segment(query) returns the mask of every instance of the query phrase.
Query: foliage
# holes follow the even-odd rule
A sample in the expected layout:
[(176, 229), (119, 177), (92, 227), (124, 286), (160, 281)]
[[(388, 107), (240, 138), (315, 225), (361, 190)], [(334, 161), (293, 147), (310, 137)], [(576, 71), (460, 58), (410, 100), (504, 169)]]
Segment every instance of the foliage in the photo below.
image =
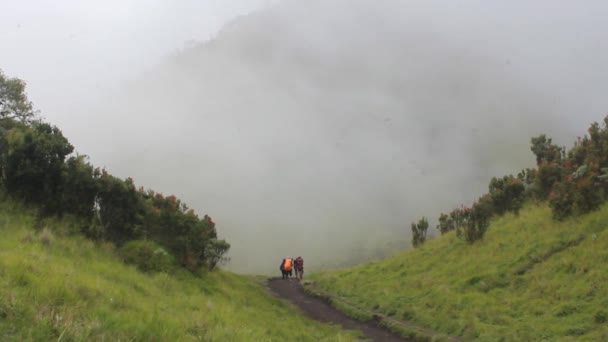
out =
[(72, 214), (81, 217), (87, 221), (91, 220), (96, 212), (95, 207), (95, 202), (99, 191), (101, 171), (90, 164), (86, 161), (86, 157), (81, 155), (70, 156), (66, 161), (63, 173), (63, 183), (61, 205), (63, 212)]
[(29, 122), (35, 119), (37, 113), (33, 109), (32, 103), (27, 97), (25, 93), (25, 82), (16, 78), (8, 78), (0, 69), (0, 120), (5, 119), (11, 119), (23, 122)]
[(463, 237), (467, 242), (472, 243), (483, 238), (488, 227), (493, 208), (492, 200), (490, 195), (486, 194), (479, 199), (477, 203), (476, 201), (471, 208), (464, 208), (464, 223), (456, 232), (458, 237)]
[(230, 260), (225, 255), (230, 248), (230, 244), (223, 240), (218, 240), (214, 238), (209, 241), (206, 248), (207, 254), (208, 265), (210, 270), (213, 270), (218, 264), (222, 264)]
[(517, 214), (523, 205), (524, 201), (524, 194), (525, 188), (523, 182), (519, 179), (511, 175), (500, 178), (492, 178), (489, 187), (489, 193), (494, 210), (497, 215), (502, 215), (508, 212), (512, 212)]
[(414, 247), (416, 247), (424, 243), (426, 240), (427, 231), (429, 226), (428, 220), (424, 217), (417, 222), (418, 223), (413, 223), (411, 224), (412, 234), (412, 243)]
[(441, 234), (445, 234), (449, 232), (454, 230), (459, 231), (464, 227), (468, 220), (469, 211), (470, 210), (463, 206), (462, 207), (454, 209), (449, 215), (441, 213), (439, 220), (439, 223), (437, 227), (440, 230)]
[(558, 146), (552, 143), (552, 139), (547, 137), (543, 134), (537, 137), (533, 137), (531, 140), (531, 149), (536, 158), (537, 165), (544, 163), (560, 162), (563, 156), (564, 150)]
[[(182, 265), (193, 271), (206, 266), (212, 269), (219, 263), (227, 261), (224, 256), (230, 245), (224, 241), (218, 241), (214, 222), (206, 214), (202, 220), (174, 195), (166, 197), (151, 190), (136, 189), (134, 181), (130, 178), (124, 180), (113, 176), (105, 170), (101, 170), (88, 163), (85, 156), (73, 154), (74, 148), (58, 128), (42, 121), (33, 120), (35, 114), (24, 92), (24, 83), (17, 79), (8, 79), (0, 72), (0, 163), (0, 173), (1, 187), (9, 196), (37, 209), (41, 218), (68, 214), (78, 218), (82, 232), (90, 238), (103, 241), (109, 241), (120, 245), (139, 239), (148, 239), (162, 246), (176, 257)], [(143, 252), (143, 246), (137, 245)]]
[(122, 180), (112, 176), (104, 171), (99, 180), (99, 190), (96, 196), (98, 208), (98, 215), (103, 231), (103, 238), (119, 243), (123, 243), (130, 240), (137, 239), (143, 236), (143, 219), (145, 208), (133, 183), (131, 180)]
[(581, 215), (595, 210), (605, 202), (608, 197), (608, 115), (603, 124), (593, 123), (584, 137), (578, 139), (569, 151), (555, 144), (545, 135), (540, 135), (531, 139), (531, 150), (536, 157), (537, 167), (524, 169), (515, 177), (511, 175), (491, 179), (488, 193), (484, 195), (470, 208), (462, 207), (454, 210), (449, 214), (441, 213), (437, 227), (443, 235), (455, 229), (458, 236), (469, 242), (473, 242), (482, 238), (492, 218), (511, 212), (517, 214), (528, 199), (539, 201), (547, 200), (556, 220), (563, 220), (573, 215)]
[(549, 197), (549, 204), (553, 211), (553, 217), (558, 220), (562, 220), (573, 214), (574, 210), (574, 188), (572, 183), (568, 182), (560, 182), (554, 185), (552, 192)]
[(155, 242), (147, 240), (134, 240), (126, 243), (120, 248), (119, 253), (123, 259), (128, 264), (133, 264), (139, 269), (144, 272), (169, 272), (175, 263), (174, 258)]
[(2, 159), (4, 160), (2, 173), (3, 177), (3, 184), (9, 194), (24, 201), (38, 205), (46, 216), (61, 213), (61, 193), (63, 185), (63, 175), (66, 157), (73, 151), (73, 147), (62, 134), (58, 128), (42, 122), (35, 122), (30, 126), (19, 126), (9, 130), (7, 136), (7, 153)]

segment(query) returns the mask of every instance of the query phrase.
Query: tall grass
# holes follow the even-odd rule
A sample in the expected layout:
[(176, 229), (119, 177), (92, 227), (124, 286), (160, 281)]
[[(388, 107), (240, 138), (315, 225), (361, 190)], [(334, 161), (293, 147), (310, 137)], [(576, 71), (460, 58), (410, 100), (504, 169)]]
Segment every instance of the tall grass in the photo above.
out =
[(495, 220), (482, 241), (469, 245), (451, 233), (429, 242), (419, 248), (384, 261), (366, 264), (353, 268), (313, 275), (314, 285), (325, 292), (343, 297), (356, 304), (402, 320), (411, 321), (446, 334), (461, 336), (466, 340), (493, 341), (570, 340), (608, 341), (608, 220), (608, 205), (588, 215), (559, 222), (552, 221), (550, 209), (545, 206), (528, 206), (518, 216), (508, 215)]
[(355, 334), (306, 319), (283, 302), (273, 298), (254, 282), (241, 276), (221, 271), (209, 273), (199, 277), (177, 269), (170, 275), (165, 273), (145, 274), (121, 262), (110, 245), (98, 245), (75, 234), (70, 234), (69, 222), (53, 221), (48, 226), (35, 232), (33, 216), (4, 202), (0, 208), (0, 341), (238, 341), (351, 341), (356, 339)]

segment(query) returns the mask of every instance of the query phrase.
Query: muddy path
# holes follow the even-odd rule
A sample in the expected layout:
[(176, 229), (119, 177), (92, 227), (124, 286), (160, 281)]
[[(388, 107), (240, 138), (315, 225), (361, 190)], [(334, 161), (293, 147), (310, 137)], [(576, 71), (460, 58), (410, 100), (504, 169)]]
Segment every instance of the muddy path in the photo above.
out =
[(288, 300), (300, 308), (305, 314), (314, 319), (324, 323), (330, 323), (339, 325), (346, 329), (353, 330), (359, 330), (368, 338), (374, 341), (403, 342), (408, 340), (395, 334), (384, 328), (374, 324), (357, 321), (347, 316), (334, 308), (321, 299), (306, 293), (297, 280), (291, 279), (272, 278), (268, 280), (268, 287), (278, 296)]

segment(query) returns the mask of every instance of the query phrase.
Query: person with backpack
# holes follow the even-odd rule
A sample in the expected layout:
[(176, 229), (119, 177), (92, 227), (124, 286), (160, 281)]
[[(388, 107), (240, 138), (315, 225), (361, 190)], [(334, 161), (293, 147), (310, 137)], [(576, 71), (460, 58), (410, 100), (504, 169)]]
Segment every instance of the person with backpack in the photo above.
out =
[(302, 280), (304, 271), (304, 261), (302, 257), (300, 256), (298, 256), (295, 260), (296, 278), (300, 280)]
[(293, 275), (293, 270), (294, 262), (293, 258), (284, 258), (280, 266), (280, 269), (282, 273), (282, 278), (285, 279)]

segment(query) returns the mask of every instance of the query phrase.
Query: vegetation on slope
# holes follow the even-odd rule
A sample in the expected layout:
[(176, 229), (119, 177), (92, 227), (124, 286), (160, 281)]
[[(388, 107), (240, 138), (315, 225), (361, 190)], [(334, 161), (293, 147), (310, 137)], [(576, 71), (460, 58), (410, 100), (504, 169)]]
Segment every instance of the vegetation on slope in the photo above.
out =
[[(556, 145), (545, 135), (531, 138), (531, 150), (536, 158), (537, 168), (528, 168), (520, 172), (517, 176), (509, 175), (499, 178), (493, 177), (488, 185), (489, 191), (468, 207), (462, 206), (447, 214), (442, 213), (439, 218), (438, 230), (443, 234), (455, 230), (457, 235), (472, 243), (483, 238), (491, 219), (509, 212), (517, 214), (526, 201), (547, 201), (552, 210), (553, 218), (559, 221), (574, 215), (581, 215), (592, 211), (608, 200), (608, 115), (601, 126), (597, 121), (588, 128), (588, 135), (578, 138), (570, 150)], [(424, 217), (417, 223), (412, 223), (412, 244), (415, 246), (424, 243), (428, 226)]]
[(341, 296), (365, 308), (378, 310), (387, 315), (418, 323), (444, 333), (483, 340), (530, 340), (563, 338), (601, 340), (608, 339), (607, 280), (608, 240), (608, 207), (605, 203), (608, 199), (608, 116), (602, 125), (593, 123), (584, 137), (578, 139), (570, 150), (553, 144), (544, 134), (531, 139), (531, 149), (536, 157), (537, 168), (524, 170), (516, 176), (509, 175), (491, 179), (488, 192), (469, 207), (463, 206), (439, 217), (438, 228), (444, 236), (431, 242), (426, 242), (427, 218), (412, 224), (413, 243), (418, 249), (395, 258), (333, 273), (323, 273), (316, 276), (320, 289)]
[[(131, 178), (124, 180), (115, 177), (107, 172), (88, 163), (85, 157), (74, 153), (74, 148), (63, 135), (60, 129), (39, 119), (25, 93), (25, 83), (19, 79), (6, 77), (0, 69), (0, 189), (13, 199), (37, 209), (37, 215), (39, 219), (69, 215), (78, 220), (81, 232), (90, 238), (99, 241), (110, 241), (118, 245), (139, 240), (150, 240), (159, 245), (163, 254), (170, 254), (183, 266), (193, 271), (206, 267), (212, 270), (217, 264), (227, 260), (224, 256), (231, 246), (226, 241), (218, 239), (214, 221), (207, 215), (201, 218), (184, 203), (174, 196), (165, 196), (152, 190), (137, 188)], [(137, 254), (141, 250), (145, 251), (151, 245), (131, 243), (130, 249)]]
[(526, 206), (518, 216), (508, 214), (493, 221), (482, 243), (468, 244), (451, 232), (416, 249), (387, 260), (338, 271), (313, 274), (314, 285), (326, 292), (343, 297), (356, 304), (402, 320), (412, 321), (443, 333), (484, 341), (565, 340), (608, 340), (608, 334), (608, 223), (608, 205), (593, 213), (559, 222), (552, 220), (550, 208), (544, 204)]
[(303, 318), (286, 304), (271, 297), (255, 283), (243, 277), (220, 271), (208, 272), (203, 278), (180, 268), (173, 268), (172, 273), (143, 273), (121, 262), (112, 244), (94, 242), (73, 231), (78, 229), (77, 221), (51, 219), (46, 226), (34, 231), (37, 218), (3, 201), (0, 205), (0, 230), (3, 236), (0, 240), (0, 341), (47, 341), (51, 340), (72, 341), (130, 340), (149, 341), (348, 341), (355, 340), (355, 336), (350, 333)]

